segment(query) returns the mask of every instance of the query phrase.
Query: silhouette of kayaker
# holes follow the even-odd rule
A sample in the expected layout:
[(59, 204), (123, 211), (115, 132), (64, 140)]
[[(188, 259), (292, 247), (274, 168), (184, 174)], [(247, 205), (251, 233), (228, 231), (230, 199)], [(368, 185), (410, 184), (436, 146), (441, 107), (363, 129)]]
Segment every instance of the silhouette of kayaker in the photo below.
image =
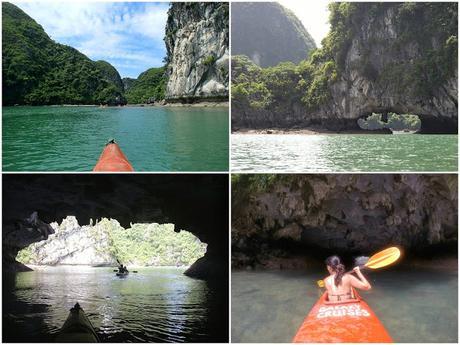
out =
[(129, 272), (126, 266), (124, 266), (117, 258), (116, 260), (118, 264), (118, 273), (127, 273)]
[(364, 290), (370, 290), (371, 286), (370, 284), (361, 272), (359, 266), (356, 266), (353, 270), (357, 277), (349, 273), (345, 273), (345, 267), (338, 256), (331, 256), (326, 259), (327, 270), (331, 274), (324, 281), (328, 294), (328, 298), (330, 302), (341, 301), (346, 301), (355, 298), (352, 288)]
[(118, 266), (119, 273), (127, 273), (129, 272), (126, 266), (125, 266), (121, 264), (120, 264), (119, 268)]

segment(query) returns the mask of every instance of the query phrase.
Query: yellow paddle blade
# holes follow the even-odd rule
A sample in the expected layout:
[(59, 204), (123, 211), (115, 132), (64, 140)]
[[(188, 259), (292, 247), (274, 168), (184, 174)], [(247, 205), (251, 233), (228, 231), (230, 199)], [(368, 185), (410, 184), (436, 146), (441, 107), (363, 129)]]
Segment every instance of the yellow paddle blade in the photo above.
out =
[(324, 281), (322, 280), (318, 280), (317, 283), (318, 287), (323, 288), (325, 285)]
[(387, 266), (393, 263), (398, 260), (401, 254), (399, 248), (395, 247), (391, 247), (389, 248), (384, 250), (372, 256), (369, 260), (365, 265), (367, 267), (373, 269), (375, 269)]

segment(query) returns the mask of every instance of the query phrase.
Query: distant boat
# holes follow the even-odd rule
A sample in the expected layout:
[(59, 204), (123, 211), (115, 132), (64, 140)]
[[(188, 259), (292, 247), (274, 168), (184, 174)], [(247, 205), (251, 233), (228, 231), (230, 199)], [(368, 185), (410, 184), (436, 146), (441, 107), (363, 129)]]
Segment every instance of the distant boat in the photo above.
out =
[(394, 134), (414, 134), (418, 132), (418, 130), (410, 130), (406, 129), (402, 130), (395, 130), (391, 129), (393, 135)]

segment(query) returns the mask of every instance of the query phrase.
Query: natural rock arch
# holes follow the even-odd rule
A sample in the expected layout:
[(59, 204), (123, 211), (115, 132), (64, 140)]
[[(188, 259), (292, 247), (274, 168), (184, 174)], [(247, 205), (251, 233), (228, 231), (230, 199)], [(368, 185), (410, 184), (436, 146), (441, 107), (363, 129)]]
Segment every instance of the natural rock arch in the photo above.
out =
[(207, 279), (218, 278), (228, 278), (228, 177), (224, 175), (198, 175), (194, 174), (176, 175), (171, 174), (157, 175), (104, 175), (42, 174), (38, 175), (3, 175), (3, 223), (2, 238), (4, 271), (16, 271), (21, 267), (15, 260), (18, 251), (32, 243), (47, 238), (52, 230), (48, 223), (61, 220), (72, 214), (83, 224), (89, 224), (90, 220), (104, 217), (117, 219), (123, 227), (128, 227), (130, 223), (160, 223), (171, 222), (175, 224), (177, 229), (187, 229), (208, 245), (206, 255), (190, 267), (186, 274), (194, 277)]

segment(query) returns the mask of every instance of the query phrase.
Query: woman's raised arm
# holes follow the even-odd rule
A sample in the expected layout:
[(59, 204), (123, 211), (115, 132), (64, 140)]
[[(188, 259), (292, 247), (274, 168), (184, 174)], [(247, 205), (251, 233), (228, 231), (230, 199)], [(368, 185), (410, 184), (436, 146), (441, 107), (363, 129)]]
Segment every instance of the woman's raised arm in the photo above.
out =
[(351, 280), (350, 281), (352, 287), (363, 290), (369, 290), (372, 288), (370, 284), (360, 271), (359, 267), (356, 267), (352, 270), (357, 274), (358, 278), (354, 277), (355, 276), (350, 275)]

